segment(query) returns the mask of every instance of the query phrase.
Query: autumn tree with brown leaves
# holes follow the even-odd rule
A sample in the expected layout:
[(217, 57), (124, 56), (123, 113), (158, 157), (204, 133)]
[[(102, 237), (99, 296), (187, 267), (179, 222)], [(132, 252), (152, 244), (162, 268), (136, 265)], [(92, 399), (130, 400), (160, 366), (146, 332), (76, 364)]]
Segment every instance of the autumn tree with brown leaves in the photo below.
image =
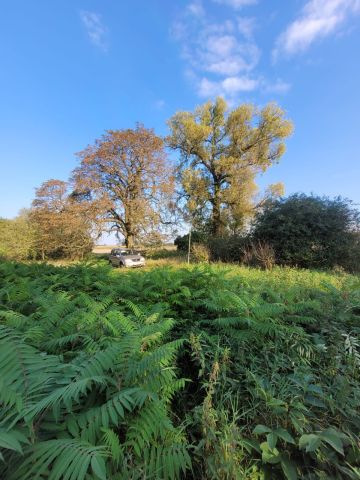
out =
[[(193, 112), (178, 112), (168, 121), (171, 132), (167, 139), (167, 143), (170, 148), (179, 151), (181, 156), (178, 167), (179, 178), (182, 185), (182, 192), (186, 200), (186, 209), (193, 219), (209, 225), (211, 234), (219, 237), (227, 231), (239, 229), (254, 211), (257, 200), (255, 195), (257, 190), (255, 179), (257, 174), (264, 171), (279, 160), (285, 151), (284, 140), (292, 133), (292, 123), (284, 117), (284, 112), (275, 104), (269, 104), (260, 110), (249, 104), (244, 104), (228, 112), (226, 101), (218, 97), (214, 103), (209, 102), (199, 107)], [(271, 192), (276, 192), (279, 187), (273, 187)]]
[(135, 129), (115, 130), (109, 130), (99, 139), (78, 154), (81, 163), (79, 167), (74, 170), (73, 177), (76, 192), (96, 205), (99, 213), (98, 221), (108, 226), (109, 231), (115, 231), (123, 236), (127, 247), (132, 248), (136, 241), (140, 241), (158, 231), (164, 225), (168, 223), (168, 209), (174, 188), (174, 182), (172, 172), (164, 148), (163, 140), (150, 129), (138, 124)]
[(38, 254), (42, 259), (59, 257), (74, 258), (81, 258), (92, 250), (93, 244), (93, 223), (86, 204), (78, 201), (77, 197), (73, 195), (70, 184), (60, 180), (52, 179), (43, 183), (36, 191), (36, 196), (32, 204), (30, 216), (35, 233), (35, 247)]

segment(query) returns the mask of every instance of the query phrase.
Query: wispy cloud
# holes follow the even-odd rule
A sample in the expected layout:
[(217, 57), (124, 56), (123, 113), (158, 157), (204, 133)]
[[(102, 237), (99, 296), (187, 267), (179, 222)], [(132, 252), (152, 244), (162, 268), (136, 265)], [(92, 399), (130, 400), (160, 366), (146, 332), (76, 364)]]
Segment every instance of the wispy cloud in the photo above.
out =
[(246, 6), (254, 5), (258, 3), (258, 0), (212, 0), (216, 3), (227, 5), (235, 9), (240, 9)]
[(80, 17), (82, 22), (85, 27), (88, 36), (91, 42), (97, 47), (104, 51), (108, 51), (107, 35), (108, 31), (107, 27), (103, 24), (102, 20), (101, 15), (90, 11), (80, 11)]
[(200, 80), (198, 84), (198, 90), (199, 96), (207, 98), (212, 97), (218, 96), (222, 96), (232, 98), (240, 93), (245, 92), (253, 91), (257, 88), (259, 84), (258, 80), (245, 77), (235, 76), (237, 77), (228, 77), (222, 80), (214, 81), (210, 80), (205, 77)]
[(307, 50), (314, 42), (329, 35), (334, 32), (348, 19), (350, 15), (360, 13), (360, 0), (308, 0), (298, 18), (294, 20), (280, 36), (277, 41), (273, 54), (275, 60), (280, 54), (291, 55)]
[(279, 78), (275, 82), (263, 81), (263, 90), (265, 93), (276, 94), (286, 94), (291, 88), (291, 84), (287, 82), (286, 82)]
[(191, 14), (198, 17), (201, 17), (205, 15), (205, 11), (203, 6), (201, 0), (195, 0), (187, 6), (187, 11)]
[(194, 85), (200, 97), (209, 97), (217, 95), (223, 95), (229, 98), (237, 95), (241, 92), (248, 92), (256, 89), (260, 82), (254, 77), (253, 72), (259, 61), (261, 53), (254, 39), (254, 30), (256, 26), (255, 19), (241, 16), (219, 22), (212, 21), (208, 16), (200, 0), (196, 0), (189, 4), (185, 9), (182, 16), (174, 23), (172, 30), (173, 37), (181, 44), (182, 56), (186, 63), (187, 76)]

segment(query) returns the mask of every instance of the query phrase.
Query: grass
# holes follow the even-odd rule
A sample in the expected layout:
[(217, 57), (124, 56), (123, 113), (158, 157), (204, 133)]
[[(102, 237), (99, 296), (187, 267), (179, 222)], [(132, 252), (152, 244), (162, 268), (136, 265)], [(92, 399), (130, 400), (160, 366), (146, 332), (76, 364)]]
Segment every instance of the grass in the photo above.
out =
[[(90, 263), (64, 266), (4, 263), (0, 267), (0, 356), (5, 385), (13, 380), (6, 377), (10, 355), (20, 344), (37, 369), (45, 351), (59, 366), (34, 398), (28, 398), (18, 385), (15, 404), (10, 404), (3, 388), (0, 393), (0, 402), (7, 406), (0, 418), (0, 445), (5, 461), (0, 469), (1, 478), (32, 478), (112, 478), (149, 478), (257, 479), (360, 479), (359, 431), (360, 427), (360, 277), (347, 274), (282, 268), (265, 271), (232, 265), (188, 265), (174, 252), (158, 252), (148, 257), (148, 266), (141, 270), (111, 269), (102, 258), (92, 259)], [(127, 413), (120, 417), (112, 411), (107, 418), (105, 405), (119, 393), (110, 379), (116, 377), (129, 392)], [(98, 380), (75, 392), (80, 364), (91, 361)], [(81, 419), (96, 408), (102, 411), (90, 434)], [(79, 472), (67, 456), (70, 444), (82, 450)], [(29, 419), (29, 411), (20, 406), (26, 397), (31, 411), (39, 412)], [(51, 477), (55, 462), (63, 477)], [(48, 446), (54, 457), (38, 457)], [(26, 381), (30, 385), (37, 380), (30, 372)], [(28, 465), (39, 465), (39, 471), (29, 470)], [(97, 366), (91, 358), (104, 358)], [(94, 466), (89, 459), (96, 455)]]

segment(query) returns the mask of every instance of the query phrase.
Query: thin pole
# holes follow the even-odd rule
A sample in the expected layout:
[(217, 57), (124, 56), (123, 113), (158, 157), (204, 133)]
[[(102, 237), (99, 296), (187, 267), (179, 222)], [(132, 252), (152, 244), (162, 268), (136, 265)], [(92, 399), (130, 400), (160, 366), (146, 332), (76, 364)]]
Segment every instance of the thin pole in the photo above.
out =
[(192, 231), (190, 227), (189, 236), (188, 251), (187, 263), (189, 264), (190, 262), (190, 258), (191, 242), (191, 233)]

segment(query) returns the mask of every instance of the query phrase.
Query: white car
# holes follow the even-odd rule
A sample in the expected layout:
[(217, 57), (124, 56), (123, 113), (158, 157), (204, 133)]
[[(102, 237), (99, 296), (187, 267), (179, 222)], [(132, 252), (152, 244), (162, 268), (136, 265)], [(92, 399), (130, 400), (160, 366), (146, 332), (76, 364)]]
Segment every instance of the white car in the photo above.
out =
[(132, 268), (137, 267), (141, 267), (145, 266), (145, 259), (140, 253), (133, 250), (116, 248), (112, 250), (109, 256), (109, 262), (112, 266), (117, 267), (127, 267)]

